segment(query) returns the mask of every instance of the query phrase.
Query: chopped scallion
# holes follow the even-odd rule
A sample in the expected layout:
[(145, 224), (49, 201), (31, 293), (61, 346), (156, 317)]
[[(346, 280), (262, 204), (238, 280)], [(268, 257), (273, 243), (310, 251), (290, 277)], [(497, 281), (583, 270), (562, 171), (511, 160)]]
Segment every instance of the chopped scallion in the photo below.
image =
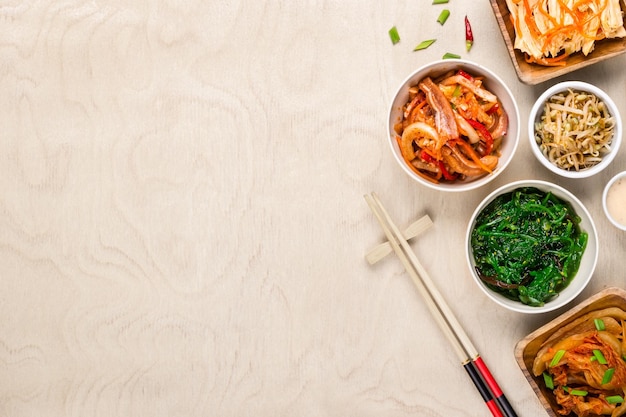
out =
[(443, 9), (445, 10), (442, 10), (437, 20), (437, 22), (443, 25), (449, 17), (450, 15), (450, 11), (447, 9)]
[(615, 370), (615, 368), (608, 368), (605, 372), (602, 379), (601, 384), (608, 384), (611, 380), (614, 374)]
[(448, 3), (449, 0), (433, 0), (433, 5), (440, 4), (444, 4)]
[(602, 364), (606, 364), (608, 363), (603, 354), (600, 350), (596, 349), (594, 349), (593, 352), (595, 357), (598, 361), (598, 363)]
[(414, 51), (416, 51), (428, 48), (431, 45), (437, 40), (435, 39), (428, 39), (430, 40), (425, 40), (419, 43), (414, 49)]
[(608, 396), (605, 398), (608, 403), (611, 404), (624, 403), (624, 398), (619, 395), (615, 395), (611, 396)]
[(602, 319), (600, 319), (596, 318), (595, 320), (594, 318), (594, 324), (596, 328), (598, 331), (602, 331), (605, 330), (605, 325)]
[(543, 374), (544, 382), (547, 388), (550, 389), (554, 389), (554, 384), (553, 379), (551, 375), (545, 372)]
[(552, 359), (550, 363), (549, 367), (553, 367), (557, 365), (564, 355), (565, 354), (565, 350), (558, 350)]
[(461, 88), (459, 84), (458, 83), (453, 92), (452, 96), (455, 97), (459, 97), (461, 94)]
[(394, 26), (388, 31), (391, 40), (394, 45), (398, 43), (400, 41), (400, 37), (397, 29), (396, 26)]
[(575, 389), (572, 389), (568, 387), (564, 386), (563, 389), (566, 393), (568, 393), (572, 395), (581, 396), (586, 396), (588, 393), (588, 391)]
[(443, 59), (457, 59), (461, 58), (460, 55), (455, 54), (451, 53), (445, 53), (442, 58)]

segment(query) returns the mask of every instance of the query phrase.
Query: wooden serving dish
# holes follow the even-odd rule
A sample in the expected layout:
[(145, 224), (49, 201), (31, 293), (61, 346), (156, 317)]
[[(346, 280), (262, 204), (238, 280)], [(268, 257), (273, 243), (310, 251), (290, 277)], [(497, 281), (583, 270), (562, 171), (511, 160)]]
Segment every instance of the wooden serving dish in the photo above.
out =
[(515, 351), (515, 358), (523, 373), (549, 415), (552, 417), (562, 417), (555, 411), (559, 408), (552, 393), (545, 385), (542, 376), (536, 377), (532, 374), (532, 368), (534, 359), (542, 344), (557, 330), (584, 315), (590, 312), (610, 307), (617, 307), (626, 311), (626, 291), (620, 288), (607, 288), (592, 296), (567, 312), (554, 319), (530, 334), (516, 344)]
[[(505, 0), (490, 0), (492, 8), (496, 17), (499, 27), (518, 77), (524, 84), (534, 85), (582, 68), (626, 52), (626, 38), (606, 39), (596, 42), (594, 49), (590, 54), (586, 56), (580, 52), (568, 58), (566, 66), (550, 67), (527, 63), (522, 52), (514, 48), (515, 32), (508, 8)], [(622, 11), (626, 13), (626, 5), (624, 0), (620, 0), (620, 4)]]

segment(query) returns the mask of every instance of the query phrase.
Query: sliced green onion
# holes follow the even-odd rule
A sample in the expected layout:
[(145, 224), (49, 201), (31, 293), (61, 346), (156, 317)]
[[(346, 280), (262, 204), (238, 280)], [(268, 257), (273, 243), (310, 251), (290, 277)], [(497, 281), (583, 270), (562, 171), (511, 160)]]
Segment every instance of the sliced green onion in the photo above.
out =
[(602, 319), (600, 319), (596, 318), (595, 320), (594, 318), (594, 324), (596, 328), (598, 331), (602, 331), (605, 330), (605, 325)]
[(458, 83), (454, 90), (452, 95), (453, 97), (457, 97), (460, 96), (461, 92), (461, 88), (459, 84)]
[(606, 400), (609, 404), (624, 403), (624, 398), (619, 395), (612, 395), (614, 396), (609, 396), (605, 398)]
[(460, 55), (455, 54), (451, 53), (445, 53), (442, 58), (443, 59), (457, 59), (461, 58)]
[(563, 389), (566, 393), (568, 393), (572, 395), (581, 396), (586, 396), (588, 393), (588, 391), (575, 389), (571, 389), (568, 387), (564, 386)]
[(433, 0), (433, 5), (440, 4), (444, 4), (448, 3), (449, 0)]
[(437, 20), (437, 22), (441, 24), (441, 25), (445, 25), (444, 24), (449, 17), (450, 15), (450, 11), (447, 9), (443, 9), (445, 10), (442, 10)]
[(431, 45), (437, 40), (435, 39), (428, 39), (430, 40), (425, 40), (421, 42), (415, 47), (413, 51), (415, 51), (422, 50), (427, 48)]
[(400, 40), (400, 37), (398, 32), (396, 26), (393, 26), (388, 32), (393, 45), (397, 44)]
[(553, 379), (551, 375), (545, 372), (543, 374), (544, 382), (547, 388), (550, 389), (554, 389), (554, 384)]
[(557, 365), (564, 355), (565, 354), (565, 350), (558, 350), (552, 359), (549, 365), (549, 367), (553, 367)]
[(595, 357), (601, 365), (602, 364), (606, 364), (608, 363), (601, 351), (597, 349), (594, 349), (593, 352)]
[(602, 379), (601, 384), (608, 384), (611, 380), (614, 374), (615, 370), (615, 368), (608, 368), (605, 372)]

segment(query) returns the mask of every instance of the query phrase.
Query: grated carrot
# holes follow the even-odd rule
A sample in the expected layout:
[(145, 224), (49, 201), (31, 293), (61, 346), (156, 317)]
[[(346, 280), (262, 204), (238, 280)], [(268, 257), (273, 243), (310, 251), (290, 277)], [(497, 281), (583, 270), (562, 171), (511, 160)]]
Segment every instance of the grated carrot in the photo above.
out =
[(609, 38), (626, 37), (626, 30), (621, 19), (622, 12), (619, 0), (507, 0), (507, 4), (516, 35), (514, 46), (525, 54), (527, 62), (550, 66), (557, 65), (566, 65), (566, 59), (574, 53), (581, 52), (585, 55), (589, 54), (593, 49), (596, 41)]

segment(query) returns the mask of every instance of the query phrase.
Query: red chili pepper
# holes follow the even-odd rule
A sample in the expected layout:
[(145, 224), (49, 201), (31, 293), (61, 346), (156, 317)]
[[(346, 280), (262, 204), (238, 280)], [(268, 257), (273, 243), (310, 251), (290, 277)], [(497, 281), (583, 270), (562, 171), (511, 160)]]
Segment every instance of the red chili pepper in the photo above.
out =
[(495, 113), (499, 110), (499, 105), (500, 104), (496, 103), (486, 112), (489, 115), (491, 115)]
[(422, 148), (420, 155), (420, 156), (425, 162), (430, 163), (435, 163), (436, 161), (434, 157), (433, 157), (429, 154), (423, 149)]
[(478, 133), (483, 139), (485, 143), (485, 148), (484, 155), (489, 155), (493, 148), (493, 143), (494, 141), (492, 136), (488, 129), (481, 123), (472, 119), (466, 119), (469, 124), (475, 129), (476, 129)]
[(438, 161), (438, 164), (443, 176), (446, 180), (455, 180), (458, 176), (459, 175), (455, 174), (454, 175), (450, 173), (449, 172), (442, 161)]
[(427, 151), (421, 150), (420, 156), (425, 162), (429, 163), (433, 163), (437, 164), (443, 176), (447, 180), (454, 180), (459, 176), (456, 174), (451, 174), (444, 165), (443, 161), (439, 161), (426, 152)]
[(473, 44), (474, 39), (471, 26), (469, 20), (467, 16), (465, 16), (465, 28), (466, 46), (466, 50), (469, 52)]
[(461, 69), (460, 68), (457, 72), (457, 74), (462, 76), (467, 79), (473, 82), (474, 81), (474, 77), (468, 73)]

